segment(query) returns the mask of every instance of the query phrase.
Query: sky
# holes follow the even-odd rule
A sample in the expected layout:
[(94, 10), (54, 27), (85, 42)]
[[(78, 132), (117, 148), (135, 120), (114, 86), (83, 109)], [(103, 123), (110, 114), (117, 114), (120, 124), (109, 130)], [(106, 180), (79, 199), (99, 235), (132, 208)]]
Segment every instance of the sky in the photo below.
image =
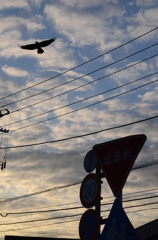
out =
[[(5, 114), (7, 109), (11, 113), (1, 118), (1, 128), (9, 130), (8, 134), (1, 132), (1, 143), (0, 148), (1, 165), (6, 159), (6, 168), (1, 171), (0, 196), (0, 239), (7, 235), (57, 237), (79, 238), (78, 227), (81, 216), (86, 210), (85, 208), (67, 209), (82, 206), (79, 195), (81, 184), (76, 183), (82, 182), (88, 173), (84, 169), (84, 158), (94, 145), (132, 135), (145, 134), (148, 138), (135, 162), (134, 167), (158, 160), (158, 137), (157, 133), (158, 127), (157, 114), (158, 116), (158, 87), (157, 83), (158, 51), (157, 41), (158, 33), (157, 25), (158, 19), (158, 3), (154, 0), (134, 0), (130, 1), (108, 0), (75, 1), (71, 0), (11, 0), (0, 1), (0, 32), (1, 36), (0, 47), (0, 105), (1, 113)], [(123, 203), (127, 215), (135, 228), (157, 218), (156, 210), (157, 206), (156, 201), (158, 181), (158, 169), (156, 165), (131, 171), (123, 190), (123, 199), (132, 199), (134, 201)], [(111, 205), (101, 207), (103, 218), (107, 218), (114, 200), (113, 193), (104, 177), (101, 192), (103, 198), (102, 203), (110, 202)], [(37, 54), (37, 50), (25, 50), (20, 48), (21, 46), (53, 38), (57, 40), (43, 49), (44, 54)], [(152, 119), (124, 127), (116, 128), (116, 127), (140, 121), (148, 118)], [(55, 209), (66, 209), (62, 211), (36, 212)], [(100, 133), (83, 136), (82, 135), (96, 132), (101, 131)], [(146, 199), (137, 201), (133, 199), (143, 197)], [(31, 211), (37, 211), (33, 214), (27, 213)], [(152, 202), (155, 204), (144, 205)], [(103, 131), (110, 128), (114, 129)], [(139, 207), (132, 206), (143, 205)]]

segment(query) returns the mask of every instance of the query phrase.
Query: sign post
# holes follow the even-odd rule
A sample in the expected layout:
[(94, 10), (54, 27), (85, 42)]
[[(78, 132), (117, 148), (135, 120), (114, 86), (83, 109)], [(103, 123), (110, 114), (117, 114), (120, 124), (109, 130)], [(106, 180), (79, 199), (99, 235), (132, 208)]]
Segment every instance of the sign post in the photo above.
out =
[[(138, 135), (134, 135), (103, 143), (95, 145), (92, 150), (87, 153), (84, 160), (84, 167), (86, 172), (90, 173), (84, 179), (81, 186), (80, 191), (80, 198), (81, 202), (84, 207), (89, 208), (95, 206), (95, 210), (91, 209), (88, 210), (82, 215), (79, 226), (79, 234), (81, 240), (96, 240), (97, 238), (100, 240), (125, 239), (138, 240), (139, 238), (136, 234), (134, 229), (122, 207), (122, 190), (131, 169), (138, 155), (146, 140), (146, 137), (143, 133)], [(110, 186), (113, 193), (116, 198), (108, 218), (103, 220), (100, 215), (100, 211), (101, 205), (100, 200), (102, 199), (100, 195), (101, 191), (101, 175), (101, 169)], [(106, 222), (106, 224), (100, 236), (100, 225)], [(96, 174), (91, 173), (96, 167)]]
[(93, 151), (99, 163), (108, 182), (115, 197), (119, 197), (123, 188), (130, 171), (138, 155), (146, 140), (146, 136), (143, 134), (139, 135), (134, 135), (111, 141), (95, 145), (93, 148)]
[[(101, 196), (100, 198), (101, 186), (100, 174), (101, 170), (100, 167), (92, 150), (90, 150), (86, 155), (84, 159), (84, 168), (87, 173), (90, 173), (84, 179), (81, 185), (80, 192), (80, 199), (83, 206), (87, 208), (91, 208), (91, 207), (95, 206), (95, 210), (91, 209), (88, 210), (82, 215), (79, 226), (79, 231), (80, 239), (83, 240), (95, 240), (100, 237), (100, 226), (101, 222), (100, 211), (100, 204)], [(91, 173), (96, 167), (96, 173), (97, 174)]]

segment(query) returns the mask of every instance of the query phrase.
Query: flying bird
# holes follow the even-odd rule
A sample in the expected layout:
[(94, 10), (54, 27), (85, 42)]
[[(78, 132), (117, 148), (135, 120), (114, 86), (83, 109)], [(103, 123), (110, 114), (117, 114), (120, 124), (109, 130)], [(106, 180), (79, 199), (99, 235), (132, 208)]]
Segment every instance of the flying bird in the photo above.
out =
[(44, 51), (42, 48), (47, 46), (51, 44), (51, 43), (55, 41), (55, 38), (51, 38), (53, 39), (43, 41), (41, 42), (35, 42), (35, 44), (30, 44), (22, 46), (20, 47), (23, 49), (29, 50), (33, 50), (37, 49), (37, 53), (40, 54), (42, 54)]

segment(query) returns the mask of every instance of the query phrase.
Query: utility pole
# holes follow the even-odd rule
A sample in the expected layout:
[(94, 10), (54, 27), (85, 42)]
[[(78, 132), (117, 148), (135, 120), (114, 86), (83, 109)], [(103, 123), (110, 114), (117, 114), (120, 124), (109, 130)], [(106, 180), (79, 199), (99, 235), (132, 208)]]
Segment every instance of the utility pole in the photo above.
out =
[[(1, 110), (0, 111), (0, 118), (1, 118), (6, 115), (9, 115), (10, 113), (11, 112), (7, 109), (3, 109)], [(4, 159), (5, 161), (1, 162), (3, 161), (0, 161), (0, 165), (1, 169), (2, 170), (6, 168), (6, 156), (4, 154)], [(9, 132), (9, 130), (1, 128), (0, 131), (0, 132), (7, 133)]]

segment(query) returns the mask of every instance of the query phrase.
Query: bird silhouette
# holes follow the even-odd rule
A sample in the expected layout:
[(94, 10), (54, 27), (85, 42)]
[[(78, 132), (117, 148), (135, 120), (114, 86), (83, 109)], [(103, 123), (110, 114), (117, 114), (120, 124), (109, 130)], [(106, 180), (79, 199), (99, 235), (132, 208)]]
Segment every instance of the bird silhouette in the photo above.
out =
[(53, 39), (43, 41), (41, 42), (35, 42), (35, 44), (30, 44), (22, 46), (20, 47), (23, 49), (29, 50), (33, 50), (37, 49), (37, 53), (40, 54), (42, 54), (44, 51), (42, 48), (47, 46), (51, 44), (51, 43), (55, 41), (55, 38), (51, 38)]

